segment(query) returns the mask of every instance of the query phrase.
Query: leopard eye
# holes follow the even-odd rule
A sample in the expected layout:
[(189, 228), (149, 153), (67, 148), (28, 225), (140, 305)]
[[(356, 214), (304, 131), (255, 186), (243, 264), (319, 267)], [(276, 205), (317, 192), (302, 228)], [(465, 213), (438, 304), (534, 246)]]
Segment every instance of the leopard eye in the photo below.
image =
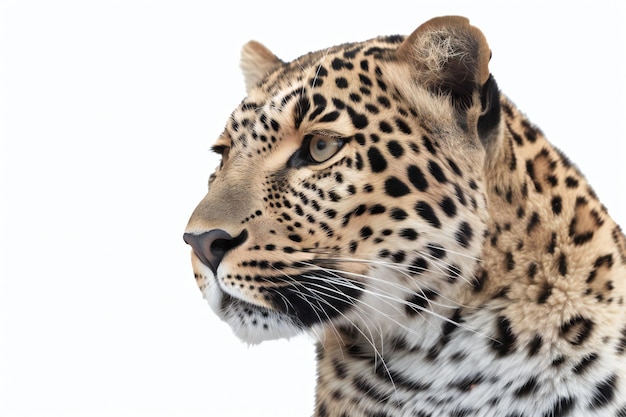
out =
[(313, 135), (309, 142), (309, 154), (312, 161), (319, 163), (323, 162), (329, 159), (333, 156), (340, 150), (344, 143), (343, 139), (329, 136), (317, 135)]

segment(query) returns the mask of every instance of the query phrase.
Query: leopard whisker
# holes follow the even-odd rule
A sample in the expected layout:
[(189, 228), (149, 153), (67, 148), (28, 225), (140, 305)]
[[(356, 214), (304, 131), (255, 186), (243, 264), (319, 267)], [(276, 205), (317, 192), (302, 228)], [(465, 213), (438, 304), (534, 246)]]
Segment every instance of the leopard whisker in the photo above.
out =
[[(455, 323), (450, 319), (433, 311), (418, 305), (391, 295), (384, 294), (379, 291), (366, 290), (355, 285), (354, 288), (358, 288), (365, 293), (369, 294), (382, 300), (392, 308), (398, 311), (398, 313), (402, 313), (399, 307), (387, 300), (395, 301), (401, 305), (410, 307), (419, 312), (423, 312), (435, 317), (460, 326), (460, 323)], [(361, 303), (375, 311), (402, 328), (406, 331), (417, 335), (418, 333), (413, 329), (401, 323), (388, 314), (383, 312), (369, 304), (361, 302)], [(309, 278), (320, 280), (324, 278), (314, 276), (310, 276)], [(355, 301), (360, 301), (353, 297), (350, 297)], [(362, 284), (372, 287), (372, 285)], [(339, 291), (342, 295), (346, 295)]]
[[(368, 325), (366, 327), (370, 336), (368, 337), (362, 329), (341, 311), (320, 296), (318, 301), (327, 304), (330, 308), (334, 310), (352, 325), (352, 326), (367, 342), (372, 348), (375, 356), (374, 368), (376, 369), (377, 365), (376, 360), (380, 360), (390, 381), (397, 400), (399, 399), (397, 388), (390, 370), (382, 354), (374, 341), (374, 337)], [(313, 290), (309, 288), (310, 291), (329, 296), (329, 294), (325, 294), (320, 291)], [(382, 329), (378, 332), (382, 341), (383, 338)], [(322, 289), (328, 290), (327, 286)], [(360, 316), (361, 320), (364, 319)]]
[[(361, 278), (382, 283), (388, 285), (405, 293), (408, 295), (416, 295), (421, 296), (412, 289), (397, 283), (387, 281), (373, 276), (355, 273), (334, 269), (326, 268), (327, 271), (332, 271), (338, 273), (349, 274)], [(352, 262), (367, 263), (387, 267), (400, 273), (409, 278), (413, 278), (406, 271), (402, 270), (401, 265), (377, 261), (350, 259), (345, 260), (341, 259), (332, 259), (332, 261), (341, 261)], [(433, 305), (445, 308), (456, 308), (460, 306), (457, 302), (455, 305), (450, 305), (442, 303), (423, 297), (423, 299)], [(435, 291), (436, 294), (442, 298), (449, 301), (454, 302), (454, 301), (440, 293)], [(307, 265), (320, 268), (319, 266), (308, 262)], [(421, 291), (423, 296), (423, 290), (420, 288), (416, 288)], [(394, 268), (394, 266), (398, 266), (398, 268)]]
[[(381, 299), (395, 301), (402, 305), (407, 306), (418, 312), (422, 312), (456, 326), (477, 335), (493, 340), (490, 336), (482, 332), (477, 331), (461, 324), (444, 315), (435, 312), (422, 306), (386, 293), (382, 293), (378, 291), (367, 290), (354, 285), (354, 288), (357, 288), (366, 293), (372, 295)], [(390, 315), (383, 312), (366, 303), (363, 303), (367, 306), (378, 312), (382, 315), (408, 332), (418, 334), (415, 330), (410, 328), (394, 319)], [(341, 278), (337, 273), (357, 276), (363, 278), (369, 279), (372, 277), (365, 275), (352, 273), (345, 271), (338, 271), (326, 268), (318, 267), (321, 270), (334, 273), (336, 277)], [(306, 276), (310, 279), (323, 280), (325, 279), (317, 276)], [(388, 301), (384, 302), (397, 310), (399, 310)], [(372, 284), (361, 283), (362, 285), (372, 287)], [(449, 308), (458, 308), (458, 306), (446, 306)]]

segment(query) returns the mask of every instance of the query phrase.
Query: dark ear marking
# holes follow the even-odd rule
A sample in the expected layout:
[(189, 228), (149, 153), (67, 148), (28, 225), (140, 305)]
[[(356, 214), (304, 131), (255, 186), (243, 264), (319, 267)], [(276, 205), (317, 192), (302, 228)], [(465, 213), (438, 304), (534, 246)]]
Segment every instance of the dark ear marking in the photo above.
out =
[(497, 85), (489, 71), (489, 61), (491, 57), (491, 51), (482, 32), (470, 24), (468, 19), (457, 16), (447, 16), (433, 19), (419, 26), (404, 42), (397, 51), (398, 59), (407, 63), (413, 71), (412, 75), (419, 84), (435, 94), (448, 97), (455, 109), (458, 124), (464, 130), (478, 135), (485, 146), (496, 136), (491, 134), (500, 122), (500, 97)]
[(490, 75), (486, 83), (481, 88), (481, 114), (477, 123), (477, 129), (479, 137), (484, 146), (488, 148), (492, 141), (493, 136), (489, 134), (499, 125), (501, 117), (500, 92), (496, 82), (492, 75)]

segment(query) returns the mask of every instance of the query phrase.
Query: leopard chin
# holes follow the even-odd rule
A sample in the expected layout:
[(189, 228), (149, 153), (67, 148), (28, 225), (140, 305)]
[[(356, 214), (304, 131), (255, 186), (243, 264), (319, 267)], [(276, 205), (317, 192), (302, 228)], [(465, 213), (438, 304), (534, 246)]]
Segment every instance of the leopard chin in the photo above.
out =
[(258, 344), (264, 341), (284, 338), (288, 339), (306, 331), (294, 319), (281, 313), (232, 297), (218, 288), (206, 298), (215, 313), (230, 326), (235, 335), (244, 342), (251, 345)]
[(213, 312), (223, 321), (228, 324), (235, 335), (244, 342), (251, 345), (258, 344), (264, 341), (284, 338), (288, 339), (306, 331), (298, 320), (285, 314), (269, 308), (247, 301), (239, 296), (231, 294), (221, 287), (215, 274), (200, 262), (194, 259), (193, 263), (197, 282), (203, 297), (208, 303)]

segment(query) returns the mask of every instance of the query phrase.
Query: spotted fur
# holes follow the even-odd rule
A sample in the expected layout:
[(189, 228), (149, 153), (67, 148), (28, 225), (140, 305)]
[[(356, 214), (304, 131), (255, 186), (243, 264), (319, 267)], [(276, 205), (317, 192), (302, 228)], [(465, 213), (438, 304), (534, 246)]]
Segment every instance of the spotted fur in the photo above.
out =
[(626, 239), (576, 167), (500, 92), (488, 68), (490, 51), (482, 33), (459, 16), (429, 20), (408, 37), (393, 36), (337, 46), (284, 63), (255, 41), (243, 48), (242, 63), (248, 94), (231, 117), (213, 148), (223, 159), (210, 181), (209, 191), (191, 216), (184, 239), (193, 247), (192, 261), (197, 283), (213, 309), (248, 344), (309, 331), (317, 338), (316, 417), (378, 416), (625, 417), (626, 408)]

